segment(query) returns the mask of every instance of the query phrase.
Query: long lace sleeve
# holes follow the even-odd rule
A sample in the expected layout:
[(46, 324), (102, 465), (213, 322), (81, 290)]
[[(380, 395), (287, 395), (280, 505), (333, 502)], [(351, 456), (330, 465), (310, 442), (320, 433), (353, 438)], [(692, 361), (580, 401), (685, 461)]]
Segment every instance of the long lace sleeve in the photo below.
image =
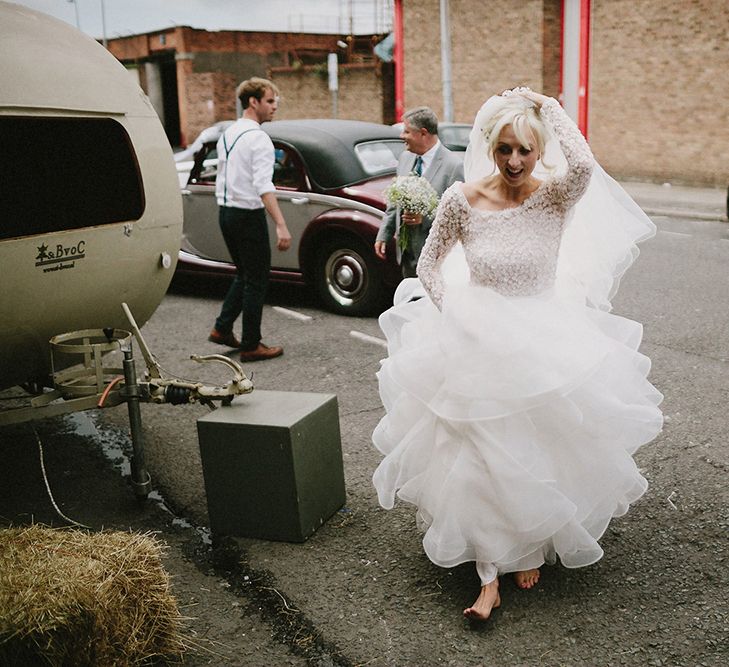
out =
[(442, 272), (442, 263), (449, 251), (461, 238), (461, 231), (464, 219), (468, 214), (464, 201), (460, 182), (456, 182), (445, 191), (440, 202), (430, 231), (420, 256), (417, 267), (417, 273), (424, 287), (434, 304), (440, 309), (444, 291), (444, 282)]
[(551, 199), (562, 206), (563, 210), (567, 210), (575, 204), (585, 192), (589, 184), (594, 165), (594, 158), (588, 144), (579, 129), (557, 101), (550, 98), (541, 105), (541, 115), (552, 128), (567, 161), (568, 169), (566, 173), (555, 178), (550, 183)]

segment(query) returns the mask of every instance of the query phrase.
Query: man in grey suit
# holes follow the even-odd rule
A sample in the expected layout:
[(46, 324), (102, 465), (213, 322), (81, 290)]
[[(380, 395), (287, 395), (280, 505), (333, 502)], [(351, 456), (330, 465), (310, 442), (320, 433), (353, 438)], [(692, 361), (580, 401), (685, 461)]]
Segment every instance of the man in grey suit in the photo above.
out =
[[(436, 114), (428, 107), (419, 107), (408, 110), (403, 116), (403, 128), (401, 136), (408, 149), (401, 154), (396, 172), (399, 177), (414, 173), (427, 179), (440, 197), (449, 186), (457, 180), (464, 180), (462, 158), (441, 144), (437, 135), (438, 120)], [(433, 217), (401, 212), (402, 223), (409, 225), (407, 247), (401, 251), (398, 245), (398, 260), (402, 268), (403, 277), (415, 277), (417, 262), (433, 221)], [(397, 218), (397, 210), (395, 206), (388, 206), (384, 220), (376, 238), (374, 248), (377, 256), (384, 260), (386, 256), (386, 245), (392, 239), (399, 227), (400, 222)]]

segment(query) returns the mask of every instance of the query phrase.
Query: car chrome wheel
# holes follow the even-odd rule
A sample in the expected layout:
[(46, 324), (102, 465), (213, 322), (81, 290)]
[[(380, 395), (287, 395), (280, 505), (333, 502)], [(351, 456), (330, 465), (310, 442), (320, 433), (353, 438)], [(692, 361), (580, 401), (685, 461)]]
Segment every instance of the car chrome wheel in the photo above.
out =
[(321, 249), (317, 269), (316, 283), (321, 298), (330, 309), (341, 314), (358, 315), (371, 314), (382, 302), (384, 288), (381, 277), (377, 272), (374, 255), (360, 240), (351, 238), (339, 238), (331, 241)]
[(333, 251), (327, 259), (324, 270), (327, 287), (330, 295), (335, 301), (345, 307), (350, 306), (358, 300), (366, 293), (369, 280), (366, 262), (358, 253), (350, 249), (341, 248)]

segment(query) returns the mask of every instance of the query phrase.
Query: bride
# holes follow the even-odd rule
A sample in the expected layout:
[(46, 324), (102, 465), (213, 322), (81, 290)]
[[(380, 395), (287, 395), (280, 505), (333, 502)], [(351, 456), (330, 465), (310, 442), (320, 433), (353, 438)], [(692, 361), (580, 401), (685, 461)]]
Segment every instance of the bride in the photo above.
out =
[(662, 427), (661, 394), (646, 380), (651, 360), (639, 353), (642, 325), (608, 312), (621, 275), (638, 255), (636, 243), (652, 236), (656, 228), (624, 191), (596, 164), (587, 143), (557, 101), (522, 87), (490, 98), (477, 114), (465, 160), (466, 183), (455, 183), (444, 194), (418, 265), (418, 279), (404, 280), (395, 296), (395, 305), (381, 316), (380, 325), (388, 340), (388, 356), (377, 375), (386, 414), (373, 433), (373, 442), (385, 456), (372, 477), (382, 507), (391, 509), (396, 497), (415, 505), (425, 551), (432, 562), (445, 568), (473, 560), (482, 584), (477, 600), (463, 614), (484, 621), (500, 603), (498, 576), (511, 572), (520, 588), (531, 588), (538, 582), (540, 565), (557, 560), (570, 569), (592, 564), (604, 555), (598, 542), (612, 517), (620, 516), (646, 491), (647, 483), (633, 461), (634, 451), (657, 435)]

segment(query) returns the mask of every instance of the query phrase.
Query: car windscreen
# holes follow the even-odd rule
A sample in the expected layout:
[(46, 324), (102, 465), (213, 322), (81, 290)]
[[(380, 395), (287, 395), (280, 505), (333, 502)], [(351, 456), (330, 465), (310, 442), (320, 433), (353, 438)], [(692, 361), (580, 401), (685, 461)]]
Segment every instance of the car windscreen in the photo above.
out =
[(85, 118), (18, 116), (0, 116), (0, 134), (5, 154), (5, 168), (0, 177), (0, 239), (11, 238), (140, 219), (145, 207), (144, 189), (135, 152), (126, 130), (115, 120), (108, 118)]
[(467, 125), (459, 126), (455, 125), (453, 126), (439, 127), (438, 132), (441, 142), (452, 150), (465, 150), (468, 145), (471, 130), (471, 126)]
[(397, 166), (399, 157), (404, 149), (404, 143), (399, 140), (379, 140), (360, 143), (355, 146), (355, 154), (365, 172), (369, 175), (374, 175), (394, 171)]

